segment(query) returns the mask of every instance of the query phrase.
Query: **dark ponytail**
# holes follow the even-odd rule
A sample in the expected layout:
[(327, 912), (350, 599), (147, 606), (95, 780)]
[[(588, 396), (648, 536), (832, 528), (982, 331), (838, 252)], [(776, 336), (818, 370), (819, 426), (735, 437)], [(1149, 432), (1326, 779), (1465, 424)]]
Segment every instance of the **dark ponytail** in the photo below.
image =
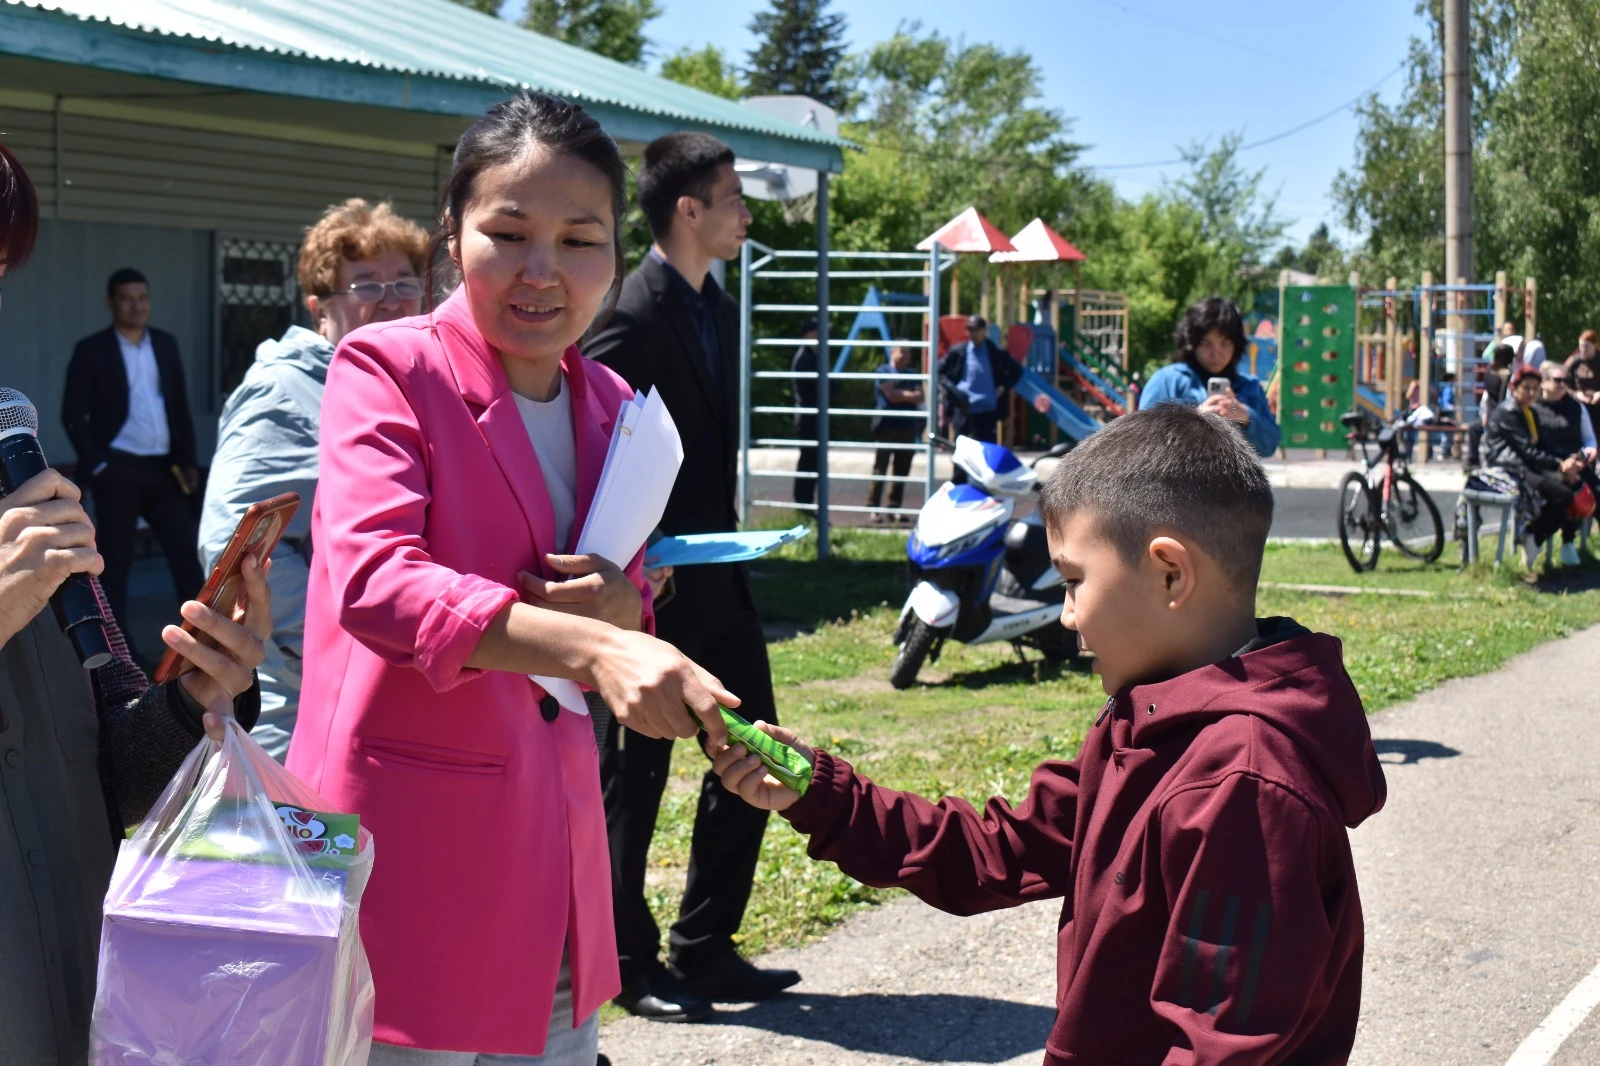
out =
[(490, 109), (460, 138), (454, 153), (451, 173), (442, 193), (429, 252), (429, 292), (440, 292), (436, 276), (442, 246), (459, 234), (462, 219), (474, 193), (477, 177), (487, 168), (513, 162), (535, 145), (587, 162), (604, 176), (610, 189), (614, 220), (615, 277), (595, 324), (603, 322), (613, 308), (627, 267), (622, 230), (627, 208), (628, 171), (615, 142), (594, 118), (577, 105), (548, 94), (523, 89)]

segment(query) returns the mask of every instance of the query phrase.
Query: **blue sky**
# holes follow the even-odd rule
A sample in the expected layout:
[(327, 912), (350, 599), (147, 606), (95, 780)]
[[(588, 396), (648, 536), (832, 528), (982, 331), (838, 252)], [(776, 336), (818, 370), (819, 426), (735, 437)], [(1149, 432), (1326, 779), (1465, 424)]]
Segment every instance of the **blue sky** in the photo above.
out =
[[(1073, 119), (1075, 139), (1092, 146), (1083, 158), (1089, 164), (1110, 165), (1172, 159), (1176, 146), (1242, 129), (1247, 142), (1277, 134), (1323, 114), (1368, 90), (1403, 62), (1409, 38), (1419, 27), (1410, 0), (1346, 0), (1337, 4), (1290, 0), (834, 0), (833, 9), (847, 14), (852, 51), (891, 35), (900, 22), (917, 19), (946, 36), (1031, 51), (1044, 73), (1044, 100)], [(1295, 220), (1289, 235), (1299, 241), (1324, 219), (1337, 223), (1328, 194), (1334, 175), (1351, 161), (1356, 124), (1348, 110), (1317, 125), (1241, 156), (1250, 166), (1267, 168), (1266, 187), (1278, 191), (1280, 212)], [(661, 0), (666, 13), (646, 30), (661, 54), (714, 42), (741, 62), (754, 42), (747, 29), (752, 13), (767, 6), (764, 0)], [(1105, 170), (1125, 196), (1139, 196), (1181, 167)], [(1403, 71), (1384, 82), (1379, 95), (1393, 101), (1403, 84)]]

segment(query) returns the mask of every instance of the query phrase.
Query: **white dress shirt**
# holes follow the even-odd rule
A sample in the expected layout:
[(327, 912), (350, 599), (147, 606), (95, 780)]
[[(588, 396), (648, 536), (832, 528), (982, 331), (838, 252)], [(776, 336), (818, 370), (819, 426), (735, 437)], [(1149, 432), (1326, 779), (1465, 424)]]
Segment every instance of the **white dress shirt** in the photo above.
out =
[(128, 382), (128, 412), (126, 420), (118, 434), (111, 443), (112, 449), (140, 456), (164, 456), (170, 451), (170, 436), (160, 379), (149, 331), (147, 328), (138, 344), (129, 341), (120, 331), (116, 333)]

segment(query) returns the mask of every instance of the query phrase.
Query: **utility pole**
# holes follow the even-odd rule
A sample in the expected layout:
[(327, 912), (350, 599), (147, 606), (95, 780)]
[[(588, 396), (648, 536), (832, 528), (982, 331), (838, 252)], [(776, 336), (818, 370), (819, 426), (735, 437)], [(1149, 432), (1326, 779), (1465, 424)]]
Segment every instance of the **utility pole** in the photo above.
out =
[[(1472, 126), (1472, 81), (1469, 14), (1471, 0), (1444, 0), (1444, 74), (1443, 78), (1445, 153), (1445, 284), (1475, 280), (1474, 244)], [(1464, 316), (1451, 316), (1447, 328), (1452, 335), (1446, 343), (1446, 358), (1452, 369), (1462, 366), (1460, 357), (1471, 353), (1473, 348), (1463, 343), (1461, 336), (1467, 329)], [(1446, 307), (1463, 306), (1465, 293), (1452, 293)]]

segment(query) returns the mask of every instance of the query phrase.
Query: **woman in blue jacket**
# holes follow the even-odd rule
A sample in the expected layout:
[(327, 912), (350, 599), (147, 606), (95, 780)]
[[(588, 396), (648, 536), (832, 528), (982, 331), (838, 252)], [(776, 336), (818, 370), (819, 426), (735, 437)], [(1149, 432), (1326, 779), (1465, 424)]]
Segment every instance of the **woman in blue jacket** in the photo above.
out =
[[(1215, 295), (1190, 306), (1174, 334), (1178, 350), (1173, 362), (1153, 375), (1138, 398), (1140, 410), (1162, 403), (1176, 403), (1195, 407), (1236, 422), (1261, 457), (1270, 457), (1279, 447), (1280, 431), (1260, 382), (1237, 365), (1247, 345), (1241, 314), (1233, 301)], [(1215, 377), (1227, 378), (1230, 392), (1208, 396), (1208, 379)]]

